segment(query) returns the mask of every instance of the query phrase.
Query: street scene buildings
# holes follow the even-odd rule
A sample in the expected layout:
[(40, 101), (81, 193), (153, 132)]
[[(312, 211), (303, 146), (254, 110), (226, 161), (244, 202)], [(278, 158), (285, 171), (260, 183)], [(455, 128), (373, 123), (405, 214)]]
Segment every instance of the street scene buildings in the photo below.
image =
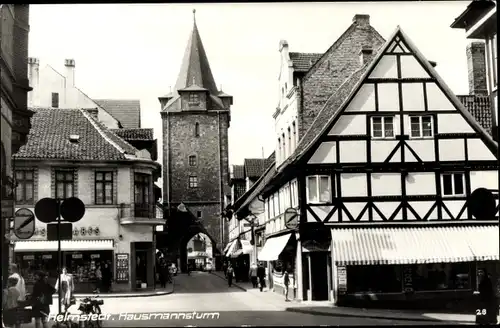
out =
[[(75, 285), (72, 294), (83, 297), (98, 292), (105, 300), (100, 311), (114, 316), (102, 323), (104, 327), (119, 326), (119, 314), (182, 311), (219, 311), (220, 321), (168, 320), (130, 320), (133, 326), (218, 325), (348, 324), (388, 325), (421, 321), (466, 323), (481, 319), (496, 323), (500, 296), (499, 191), (496, 0), (463, 1), (456, 16), (444, 25), (447, 30), (464, 30), (467, 46), (460, 47), (468, 92), (456, 93), (452, 76), (439, 73), (445, 57), (433, 58), (445, 50), (428, 30), (420, 32), (391, 17), (389, 28), (380, 22), (380, 11), (365, 11), (354, 4), (344, 25), (335, 22), (335, 37), (325, 40), (326, 52), (298, 52), (314, 35), (295, 47), (297, 38), (260, 38), (264, 48), (273, 43), (276, 75), (270, 94), (277, 107), (269, 108), (265, 93), (253, 91), (265, 80), (250, 73), (224, 88), (220, 83), (244, 73), (228, 66), (232, 55), (240, 67), (265, 65), (266, 59), (216, 50), (217, 41), (209, 35), (203, 12), (182, 7), (179, 22), (191, 21), (186, 48), (168, 45), (167, 59), (146, 48), (161, 75), (161, 84), (148, 101), (118, 86), (89, 91), (79, 84), (80, 76), (92, 76), (96, 84), (103, 72), (87, 73), (97, 63), (78, 52), (55, 63), (34, 52), (28, 58), (29, 5), (1, 5), (2, 186), (2, 286), (6, 288), (9, 264), (15, 263), (30, 295), (41, 271), (53, 286), (64, 266)], [(74, 223), (63, 218), (63, 226), (71, 228), (60, 237), (61, 264), (58, 260), (57, 224), (46, 222), (38, 204), (48, 197), (60, 202), (77, 197), (86, 207), (82, 218)], [(266, 124), (249, 122), (261, 106), (270, 130), (262, 145), (252, 148), (257, 142), (242, 137), (232, 144), (244, 107), (253, 136), (265, 135)], [(116, 63), (121, 80), (134, 80), (138, 91), (145, 82)], [(176, 76), (164, 73), (169, 65), (175, 67)], [(427, 44), (439, 49), (427, 57)], [(59, 312), (55, 300), (48, 312)], [(34, 226), (21, 224), (32, 217)], [(148, 62), (137, 70), (148, 71)]]

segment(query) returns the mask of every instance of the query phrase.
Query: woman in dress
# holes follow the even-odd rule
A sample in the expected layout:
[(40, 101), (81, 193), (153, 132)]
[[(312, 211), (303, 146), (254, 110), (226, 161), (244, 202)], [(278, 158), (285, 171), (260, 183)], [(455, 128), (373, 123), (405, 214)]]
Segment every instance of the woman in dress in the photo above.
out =
[(33, 316), (35, 319), (35, 328), (41, 328), (39, 327), (48, 328), (47, 318), (50, 313), (50, 306), (53, 302), (53, 298), (52, 296), (57, 290), (47, 282), (47, 276), (43, 271), (39, 271), (35, 273), (35, 277), (36, 281), (34, 286), (32, 295), (33, 303), (32, 308), (33, 312)]
[[(56, 282), (55, 287), (56, 291), (59, 291), (59, 300), (61, 303), (61, 310), (64, 314), (72, 304), (72, 298), (74, 290), (74, 283), (73, 279), (71, 275), (67, 273), (67, 269), (63, 266), (62, 272), (60, 276)], [(61, 283), (61, 290), (59, 290), (59, 280)]]

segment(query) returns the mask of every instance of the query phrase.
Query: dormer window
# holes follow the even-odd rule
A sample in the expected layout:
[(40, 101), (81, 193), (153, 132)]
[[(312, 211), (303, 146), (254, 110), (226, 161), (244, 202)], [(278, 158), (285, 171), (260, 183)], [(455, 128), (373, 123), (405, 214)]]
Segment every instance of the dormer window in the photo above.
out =
[(198, 104), (200, 100), (199, 99), (199, 94), (195, 93), (190, 93), (189, 96), (189, 103), (192, 104)]

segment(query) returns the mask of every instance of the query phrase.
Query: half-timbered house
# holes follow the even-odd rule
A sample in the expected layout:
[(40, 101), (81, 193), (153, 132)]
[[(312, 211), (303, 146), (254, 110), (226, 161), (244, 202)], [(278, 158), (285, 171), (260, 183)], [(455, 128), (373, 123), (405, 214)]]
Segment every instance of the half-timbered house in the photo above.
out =
[[(331, 95), (290, 154), (285, 157), (277, 156), (277, 172), (262, 191), (270, 221), (284, 222), (283, 212), (289, 207), (296, 208), (300, 216), (297, 229), (282, 228), (281, 236), (268, 236), (262, 252), (280, 252), (292, 237), (297, 239), (294, 263), (299, 298), (310, 300), (331, 300), (341, 305), (356, 300), (425, 300), (464, 299), (470, 297), (476, 288), (476, 270), (481, 267), (491, 268), (488, 272), (497, 272), (494, 268), (499, 256), (497, 175), (498, 167), (495, 155), (498, 145), (471, 115), (401, 28), (397, 28), (385, 43), (370, 55), (371, 49), (362, 48), (360, 52), (361, 65)], [(479, 214), (470, 206), (472, 193), (482, 187), (492, 192), (495, 204), (492, 211)]]

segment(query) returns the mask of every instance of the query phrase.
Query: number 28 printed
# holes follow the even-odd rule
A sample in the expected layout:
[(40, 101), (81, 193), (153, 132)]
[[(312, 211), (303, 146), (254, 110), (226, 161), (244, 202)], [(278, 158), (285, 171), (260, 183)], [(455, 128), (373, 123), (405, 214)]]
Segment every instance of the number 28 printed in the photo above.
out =
[(476, 309), (476, 315), (485, 315), (487, 314), (487, 310), (485, 309)]

